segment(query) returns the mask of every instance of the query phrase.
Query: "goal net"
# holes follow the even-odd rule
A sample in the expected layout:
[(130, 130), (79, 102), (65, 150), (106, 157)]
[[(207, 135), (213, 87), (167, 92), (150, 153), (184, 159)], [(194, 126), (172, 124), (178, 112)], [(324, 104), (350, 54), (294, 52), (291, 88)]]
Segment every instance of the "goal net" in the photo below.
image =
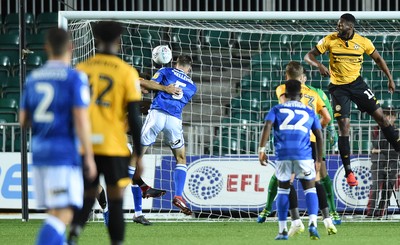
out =
[[(160, 67), (151, 61), (151, 50), (158, 45), (165, 44), (172, 48), (174, 60), (179, 54), (190, 54), (193, 60), (193, 70), (190, 75), (198, 88), (198, 92), (184, 110), (183, 119), (188, 169), (184, 197), (195, 214), (190, 219), (212, 218), (253, 220), (265, 206), (269, 181), (274, 171), (273, 141), (269, 142), (270, 164), (262, 168), (257, 161), (257, 148), (265, 114), (278, 102), (274, 89), (284, 80), (284, 67), (290, 60), (301, 61), (307, 70), (308, 84), (321, 89), (328, 95), (329, 78), (323, 78), (315, 68), (310, 67), (303, 62), (303, 57), (325, 35), (335, 31), (338, 18), (342, 13), (337, 12), (320, 14), (310, 13), (184, 13), (175, 12), (155, 13), (134, 12), (130, 13), (108, 12), (89, 13), (85, 12), (60, 12), (60, 23), (72, 33), (74, 44), (73, 64), (82, 61), (95, 54), (94, 40), (90, 22), (112, 18), (122, 23), (124, 28), (119, 56), (134, 67), (144, 76), (151, 77)], [(328, 173), (332, 179), (337, 211), (345, 218), (358, 218), (364, 221), (397, 218), (398, 202), (397, 159), (384, 160), (379, 154), (371, 155), (372, 146), (380, 148), (380, 144), (372, 144), (373, 138), (379, 136), (375, 121), (368, 115), (359, 112), (353, 103), (351, 115), (351, 140), (352, 166), (360, 185), (352, 189), (346, 184), (343, 167), (336, 147), (326, 143)], [(145, 162), (147, 172), (145, 177), (154, 187), (166, 189), (168, 193), (160, 199), (144, 200), (144, 209), (149, 218), (175, 217), (179, 220), (184, 218), (171, 203), (174, 192), (173, 174), (176, 162), (161, 133), (158, 140), (147, 152)], [(399, 89), (400, 87), (399, 19), (383, 13), (365, 13), (353, 13), (357, 19), (356, 31), (370, 38), (381, 55), (385, 59)], [(364, 57), (362, 76), (383, 106), (395, 114), (399, 104), (399, 92), (388, 94), (387, 79), (370, 57)], [(300, 210), (306, 211), (305, 199), (299, 184), (295, 181), (298, 192)], [(133, 207), (131, 194), (127, 191), (124, 208), (132, 212)], [(317, 57), (328, 67), (328, 54)], [(371, 157), (379, 160), (379, 168), (373, 168)], [(153, 92), (143, 96), (145, 101), (151, 101)], [(378, 176), (379, 181), (372, 182), (374, 176)], [(366, 216), (367, 209), (373, 212)]]

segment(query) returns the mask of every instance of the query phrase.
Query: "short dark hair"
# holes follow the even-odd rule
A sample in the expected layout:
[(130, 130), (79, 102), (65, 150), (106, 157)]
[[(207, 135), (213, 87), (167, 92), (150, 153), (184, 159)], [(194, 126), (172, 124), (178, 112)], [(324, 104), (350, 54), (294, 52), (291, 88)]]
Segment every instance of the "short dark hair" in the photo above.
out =
[(190, 56), (186, 55), (179, 55), (177, 59), (177, 64), (183, 66), (192, 66), (192, 58)]
[(103, 42), (107, 44), (110, 44), (114, 42), (118, 39), (119, 39), (123, 31), (123, 29), (120, 23), (113, 21), (100, 21), (92, 24), (92, 28), (94, 36), (97, 40)]
[(300, 62), (295, 61), (291, 61), (286, 65), (286, 69), (285, 71), (288, 77), (289, 76), (291, 78), (296, 78), (303, 74), (304, 74), (304, 69)]
[(348, 22), (353, 23), (351, 24), (355, 25), (356, 21), (355, 17), (351, 14), (350, 13), (346, 13), (344, 14), (339, 18), (346, 20)]
[(285, 83), (285, 96), (289, 98), (294, 97), (301, 94), (301, 82), (297, 80), (287, 80)]
[(67, 52), (68, 48), (68, 44), (70, 40), (70, 37), (67, 31), (63, 29), (59, 28), (51, 28), (47, 33), (46, 38), (46, 42), (49, 46), (51, 50), (53, 56), (61, 56), (65, 54)]

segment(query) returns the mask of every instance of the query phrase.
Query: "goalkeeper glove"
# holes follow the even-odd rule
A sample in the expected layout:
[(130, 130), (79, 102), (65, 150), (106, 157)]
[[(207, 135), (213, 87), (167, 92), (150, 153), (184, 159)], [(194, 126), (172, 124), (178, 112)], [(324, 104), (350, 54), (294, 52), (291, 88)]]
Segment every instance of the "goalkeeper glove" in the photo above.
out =
[(337, 143), (338, 139), (337, 133), (333, 124), (330, 125), (326, 127), (329, 141), (331, 147), (335, 145)]

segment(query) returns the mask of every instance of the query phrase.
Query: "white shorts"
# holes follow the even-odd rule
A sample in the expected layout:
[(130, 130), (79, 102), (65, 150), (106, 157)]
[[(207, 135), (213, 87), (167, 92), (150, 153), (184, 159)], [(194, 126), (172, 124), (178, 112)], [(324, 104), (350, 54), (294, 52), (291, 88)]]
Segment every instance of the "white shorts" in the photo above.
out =
[(166, 140), (171, 149), (176, 149), (181, 148), (184, 144), (183, 132), (182, 125), (182, 120), (181, 120), (162, 111), (156, 110), (150, 110), (147, 116), (144, 124), (142, 128), (141, 137), (141, 144), (145, 146), (150, 146), (155, 142), (157, 137), (160, 132), (163, 132)]
[(296, 176), (296, 178), (301, 179), (310, 180), (315, 179), (316, 176), (314, 160), (310, 159), (312, 160), (291, 160), (275, 161), (276, 164), (275, 173), (278, 180), (283, 182), (285, 181), (289, 181), (293, 172)]
[(82, 171), (81, 167), (75, 166), (33, 166), (35, 192), (35, 196), (38, 206), (49, 209), (59, 208), (63, 208), (71, 206), (77, 208), (81, 208), (83, 204), (83, 190), (84, 192)]

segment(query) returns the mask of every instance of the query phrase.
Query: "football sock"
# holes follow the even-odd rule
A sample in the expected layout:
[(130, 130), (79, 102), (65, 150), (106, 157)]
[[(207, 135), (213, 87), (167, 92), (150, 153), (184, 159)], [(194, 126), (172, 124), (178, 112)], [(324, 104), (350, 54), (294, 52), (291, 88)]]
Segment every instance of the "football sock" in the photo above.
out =
[(128, 169), (128, 174), (130, 179), (134, 179), (133, 178), (136, 168), (132, 166), (129, 166)]
[(289, 208), (290, 214), (292, 221), (295, 220), (299, 220), (300, 218), (300, 216), (298, 208), (298, 204), (297, 193), (293, 185), (290, 185), (289, 202)]
[(397, 152), (399, 152), (400, 151), (400, 147), (399, 134), (397, 130), (396, 131), (392, 125), (389, 126), (381, 129), (384, 135), (387, 140), (395, 150)]
[(287, 227), (287, 221), (285, 220), (283, 221), (278, 221), (279, 227), (279, 233), (282, 233), (285, 229), (286, 231), (288, 230)]
[(137, 185), (141, 188), (144, 193), (149, 187), (143, 180), (141, 177), (134, 179), (134, 175), (136, 168), (132, 166), (129, 166), (128, 168), (128, 172), (129, 176), (132, 180), (132, 184), (136, 184)]
[(271, 211), (272, 209), (273, 202), (277, 194), (278, 182), (277, 177), (276, 179), (275, 173), (271, 178), (268, 187), (268, 191), (266, 204), (265, 208), (266, 210)]
[(300, 218), (299, 210), (298, 208), (294, 208), (289, 210), (290, 212), (291, 219), (292, 221), (297, 220), (301, 219)]
[[(83, 227), (87, 220), (94, 204), (95, 200), (95, 198), (89, 198), (85, 197), (84, 200), (83, 206), (80, 210), (75, 212), (76, 216), (74, 214), (73, 222), (71, 223), (75, 223), (78, 224)], [(75, 217), (76, 219), (77, 222), (75, 222)]]
[(352, 171), (350, 163), (350, 149), (349, 136), (339, 136), (338, 141), (338, 146), (340, 155), (345, 172), (345, 177), (347, 177)]
[(315, 186), (318, 198), (319, 206), (319, 208), (321, 211), (323, 219), (330, 218), (330, 217), (327, 200), (325, 191), (323, 187), (319, 182), (315, 182)]
[(109, 222), (108, 229), (112, 244), (116, 243), (120, 243), (123, 242), (124, 238), (125, 226), (123, 215), (123, 208), (122, 210), (123, 201), (122, 199), (118, 199), (116, 200), (109, 200)]
[(318, 182), (315, 182), (315, 186), (317, 195), (318, 196), (319, 208), (322, 209), (328, 207), (326, 196), (325, 189), (324, 191), (322, 184)]
[(318, 213), (318, 197), (316, 193), (316, 187), (305, 190), (304, 190), (307, 207), (307, 208), (310, 218), (312, 214), (313, 216), (314, 214), (315, 218)]
[(131, 192), (132, 190), (134, 204), (135, 212), (135, 216), (137, 217), (141, 215), (142, 215), (142, 192), (139, 186), (137, 185), (132, 185), (131, 188)]
[(98, 196), (97, 195), (97, 200), (102, 209), (105, 210), (107, 206), (107, 203), (106, 196), (104, 188), (102, 188), (102, 190)]
[(326, 218), (324, 219), (323, 220), (324, 226), (328, 228), (330, 226), (333, 224), (332, 221), (332, 219), (330, 218)]
[[(287, 216), (289, 208), (289, 195), (290, 189), (286, 189), (280, 188), (278, 186), (278, 193), (276, 203), (277, 201), (277, 208), (279, 224), (279, 232), (281, 233), (283, 230), (283, 228), (286, 228), (286, 224)], [(284, 221), (284, 223), (281, 224), (281, 221)]]
[(63, 245), (65, 239), (64, 235), (66, 228), (65, 224), (60, 220), (54, 216), (49, 216), (45, 221), (42, 226), (39, 232), (37, 239), (36, 244), (40, 245), (45, 244)]
[(309, 227), (312, 223), (316, 228), (317, 226), (317, 215), (313, 214), (310, 214), (309, 217)]
[[(133, 197), (135, 213), (136, 218), (137, 217), (141, 215), (142, 215), (142, 191), (138, 184), (132, 184), (131, 189), (131, 190)], [(129, 177), (132, 179), (135, 173), (135, 167), (131, 166), (129, 166), (128, 169), (129, 173)]]
[(330, 213), (331, 212), (336, 212), (336, 204), (334, 199), (334, 195), (333, 184), (331, 180), (329, 175), (328, 175), (323, 178), (322, 178), (320, 182), (324, 188), (327, 196), (327, 199)]
[(174, 174), (175, 192), (175, 196), (182, 196), (183, 191), (186, 178), (187, 167), (186, 164), (177, 164), (175, 168)]
[(290, 204), (289, 209), (293, 209), (298, 208), (298, 204), (297, 193), (293, 185), (290, 185), (289, 202)]
[(73, 219), (69, 233), (68, 240), (76, 241), (78, 236), (79, 236), (81, 231), (87, 220), (92, 209), (93, 205), (95, 201), (95, 198), (93, 198), (85, 197), (84, 200), (82, 209), (75, 210)]

